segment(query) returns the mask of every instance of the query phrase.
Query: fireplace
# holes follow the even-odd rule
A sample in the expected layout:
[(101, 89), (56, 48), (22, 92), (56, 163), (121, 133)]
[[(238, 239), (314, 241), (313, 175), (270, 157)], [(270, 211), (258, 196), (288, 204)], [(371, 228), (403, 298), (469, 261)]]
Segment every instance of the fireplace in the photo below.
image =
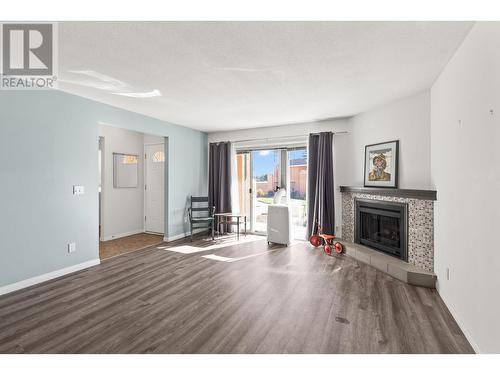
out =
[(393, 202), (374, 200), (355, 199), (355, 242), (367, 246), (376, 250), (398, 258), (407, 262), (407, 204)]

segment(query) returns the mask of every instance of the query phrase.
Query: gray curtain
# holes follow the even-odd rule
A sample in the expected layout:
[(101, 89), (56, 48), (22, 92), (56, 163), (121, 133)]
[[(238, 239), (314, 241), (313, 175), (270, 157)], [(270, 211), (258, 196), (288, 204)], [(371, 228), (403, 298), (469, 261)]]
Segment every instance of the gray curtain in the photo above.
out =
[(321, 132), (323, 133), (309, 135), (308, 164), (308, 223), (307, 232), (309, 236), (316, 232), (318, 223), (321, 227), (323, 233), (330, 234), (334, 234), (335, 225), (334, 220), (335, 216), (334, 211), (334, 190), (333, 167), (333, 132)]
[(210, 143), (209, 148), (209, 206), (215, 206), (215, 213), (227, 212), (231, 212), (232, 209), (231, 204), (231, 146), (230, 142), (222, 142), (218, 143)]

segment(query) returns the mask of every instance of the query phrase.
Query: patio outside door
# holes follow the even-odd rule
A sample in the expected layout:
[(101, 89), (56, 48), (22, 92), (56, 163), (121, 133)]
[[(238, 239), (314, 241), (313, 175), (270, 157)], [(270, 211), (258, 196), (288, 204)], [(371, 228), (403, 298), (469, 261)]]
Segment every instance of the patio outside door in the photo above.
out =
[(277, 187), (281, 187), (281, 175), (280, 150), (259, 150), (251, 152), (252, 170), (252, 215), (251, 220), (253, 233), (262, 234), (267, 234), (267, 218), (268, 206), (273, 203), (273, 198)]
[(292, 238), (297, 239), (306, 239), (306, 205), (307, 161), (306, 148), (255, 150), (243, 152), (237, 155), (237, 168), (240, 212), (247, 215), (247, 219), (250, 224), (250, 230), (257, 234), (267, 234), (267, 217), (268, 207), (273, 201), (273, 197), (278, 186), (287, 189), (287, 200), (290, 210), (292, 225)]

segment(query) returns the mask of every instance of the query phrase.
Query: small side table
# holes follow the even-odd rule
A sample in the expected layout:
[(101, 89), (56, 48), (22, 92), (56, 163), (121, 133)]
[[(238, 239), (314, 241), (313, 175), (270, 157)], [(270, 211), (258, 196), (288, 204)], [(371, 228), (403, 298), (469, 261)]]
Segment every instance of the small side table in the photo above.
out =
[(244, 234), (246, 237), (247, 231), (247, 222), (246, 215), (237, 213), (225, 212), (227, 213), (216, 213), (215, 215), (218, 235), (220, 235), (222, 231), (221, 230), (221, 226), (230, 225), (234, 226), (235, 224), (237, 227), (237, 238), (239, 241), (240, 233), (240, 224), (244, 224)]

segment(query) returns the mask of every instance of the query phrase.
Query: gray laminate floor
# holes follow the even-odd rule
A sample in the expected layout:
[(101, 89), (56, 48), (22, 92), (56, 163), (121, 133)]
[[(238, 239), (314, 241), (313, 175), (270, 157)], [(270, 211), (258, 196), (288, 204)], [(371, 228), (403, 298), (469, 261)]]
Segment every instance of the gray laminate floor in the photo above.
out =
[(215, 247), (201, 240), (193, 244), (181, 242), (137, 251), (110, 259), (95, 267), (27, 289), (0, 297), (0, 353), (365, 353), (471, 353), (472, 349), (435, 290), (411, 286), (344, 256), (329, 257), (305, 243), (299, 243), (287, 248), (274, 247), (268, 248), (265, 239), (248, 238), (237, 246), (229, 239)]

